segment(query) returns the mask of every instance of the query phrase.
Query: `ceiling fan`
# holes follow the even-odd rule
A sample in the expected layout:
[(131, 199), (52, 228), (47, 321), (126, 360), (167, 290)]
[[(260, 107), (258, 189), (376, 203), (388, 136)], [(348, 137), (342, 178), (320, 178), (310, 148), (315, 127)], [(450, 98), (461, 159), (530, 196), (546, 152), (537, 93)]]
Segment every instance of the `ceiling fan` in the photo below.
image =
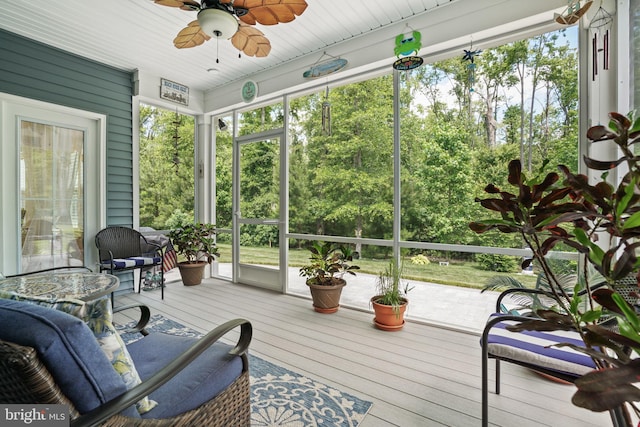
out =
[(232, 45), (248, 56), (265, 57), (270, 53), (271, 46), (269, 41), (262, 32), (253, 26), (257, 23), (268, 25), (291, 22), (305, 11), (307, 4), (305, 0), (203, 0), (199, 2), (191, 0), (154, 0), (155, 3), (164, 6), (175, 7), (188, 11), (198, 11), (197, 20), (190, 22), (187, 27), (181, 30), (173, 41), (176, 48), (182, 49), (198, 46), (213, 37), (219, 39), (231, 39)]

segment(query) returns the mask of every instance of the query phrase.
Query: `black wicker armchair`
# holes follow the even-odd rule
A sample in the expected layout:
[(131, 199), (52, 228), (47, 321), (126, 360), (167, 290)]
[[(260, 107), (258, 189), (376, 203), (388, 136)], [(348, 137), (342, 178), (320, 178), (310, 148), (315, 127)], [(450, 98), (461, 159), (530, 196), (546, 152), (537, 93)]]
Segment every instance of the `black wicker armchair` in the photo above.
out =
[[(139, 231), (126, 227), (115, 226), (103, 229), (98, 232), (95, 237), (95, 243), (99, 252), (100, 264), (100, 271), (107, 271), (112, 274), (122, 271), (138, 269), (146, 269), (158, 266), (160, 275), (161, 298), (164, 299), (164, 265), (162, 248), (158, 245), (148, 241)], [(141, 272), (138, 285), (138, 293), (142, 288), (142, 274)]]

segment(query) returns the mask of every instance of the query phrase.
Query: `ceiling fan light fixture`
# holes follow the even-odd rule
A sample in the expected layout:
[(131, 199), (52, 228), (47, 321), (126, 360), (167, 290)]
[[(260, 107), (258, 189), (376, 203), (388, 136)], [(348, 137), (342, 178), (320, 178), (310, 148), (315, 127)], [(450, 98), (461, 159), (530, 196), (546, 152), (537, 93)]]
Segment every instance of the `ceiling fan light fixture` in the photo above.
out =
[(232, 37), (238, 30), (239, 25), (237, 19), (231, 14), (223, 10), (212, 8), (202, 9), (198, 14), (197, 18), (200, 28), (209, 36), (217, 38), (228, 39)]

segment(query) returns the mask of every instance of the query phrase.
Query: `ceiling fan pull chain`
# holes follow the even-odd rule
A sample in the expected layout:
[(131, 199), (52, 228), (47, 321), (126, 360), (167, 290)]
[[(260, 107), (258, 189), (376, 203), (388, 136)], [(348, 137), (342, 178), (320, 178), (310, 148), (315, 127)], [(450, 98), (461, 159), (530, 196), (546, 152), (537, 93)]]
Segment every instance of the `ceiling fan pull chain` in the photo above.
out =
[(219, 63), (219, 39), (220, 38), (216, 37), (216, 63)]

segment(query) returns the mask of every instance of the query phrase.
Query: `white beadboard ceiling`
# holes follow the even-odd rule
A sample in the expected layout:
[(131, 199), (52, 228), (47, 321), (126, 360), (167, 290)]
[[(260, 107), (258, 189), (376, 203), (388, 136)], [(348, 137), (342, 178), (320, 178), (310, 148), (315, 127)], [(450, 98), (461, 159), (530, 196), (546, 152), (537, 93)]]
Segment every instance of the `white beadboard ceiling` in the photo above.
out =
[[(221, 89), (230, 83), (243, 81), (261, 73), (276, 73), (295, 63), (313, 64), (326, 52), (332, 55), (332, 48), (369, 37), (375, 41), (374, 33), (382, 32), (392, 34), (411, 30), (416, 22), (423, 17), (449, 10), (460, 12), (462, 4), (473, 12), (483, 0), (307, 0), (308, 6), (304, 13), (291, 22), (272, 26), (256, 25), (272, 43), (271, 53), (265, 58), (238, 57), (238, 52), (228, 40), (217, 41), (212, 39), (199, 46), (188, 49), (176, 49), (172, 42), (175, 35), (191, 21), (196, 19), (196, 13), (158, 5), (151, 0), (32, 0), (28, 1), (0, 0), (0, 28), (7, 30), (52, 46), (124, 70), (139, 70), (145, 73), (174, 80), (204, 93)], [(507, 23), (509, 14), (530, 3), (547, 3), (546, 8), (557, 7), (567, 2), (562, 0), (547, 0), (540, 2), (517, 0), (484, 0), (485, 4), (500, 8), (505, 15), (502, 20)], [(388, 50), (388, 60), (393, 61), (393, 39), (383, 48)], [(462, 25), (458, 30), (459, 36), (470, 37)], [(429, 35), (423, 32), (423, 46), (427, 45)], [(370, 52), (379, 61), (380, 52)], [(468, 19), (475, 19), (472, 12)]]

